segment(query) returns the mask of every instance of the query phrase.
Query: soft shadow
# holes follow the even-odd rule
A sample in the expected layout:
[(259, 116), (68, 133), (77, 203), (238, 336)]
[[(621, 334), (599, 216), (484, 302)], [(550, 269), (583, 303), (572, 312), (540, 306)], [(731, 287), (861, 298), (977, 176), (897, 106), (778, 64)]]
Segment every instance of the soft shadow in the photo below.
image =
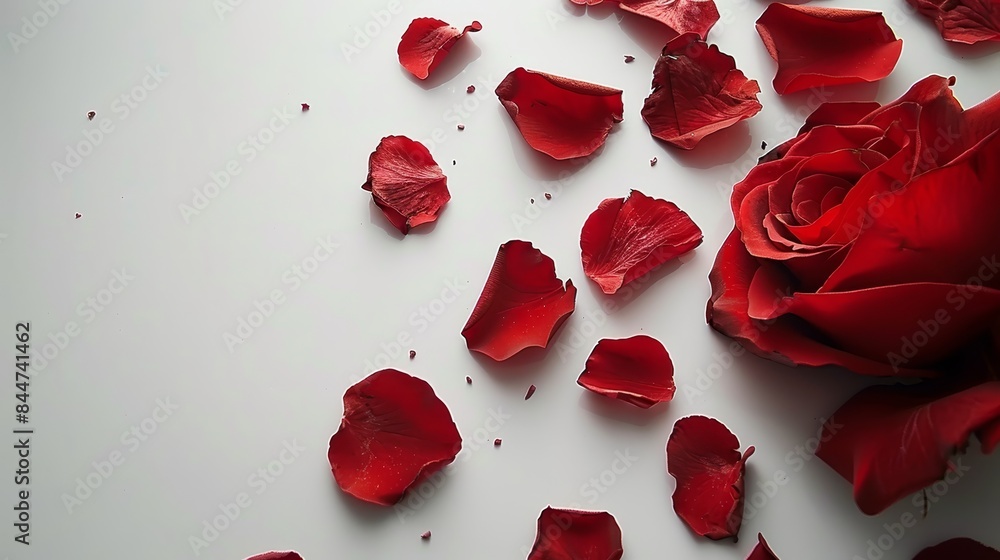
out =
[[(701, 169), (707, 169), (720, 165), (733, 163), (747, 152), (753, 141), (747, 120), (743, 120), (727, 128), (709, 135), (699, 142), (697, 146), (691, 150), (684, 150), (672, 147), (667, 150), (676, 162), (685, 167)], [(657, 142), (666, 145), (662, 141)]]
[[(526, 376), (534, 376), (546, 369), (542, 364), (558, 338), (558, 334), (550, 341), (548, 349), (534, 347), (525, 349), (504, 361), (498, 362), (478, 352), (471, 352), (473, 358), (483, 370), (494, 376), (500, 384), (511, 387), (520, 387), (520, 391), (525, 391), (530, 383), (526, 384)], [(564, 330), (561, 326), (560, 331)]]
[(597, 5), (587, 6), (579, 5), (571, 3), (566, 7), (566, 12), (578, 17), (581, 17), (585, 15), (598, 20), (603, 20), (613, 15), (616, 10), (612, 2), (603, 2)]
[(588, 390), (583, 390), (579, 400), (580, 405), (587, 411), (608, 419), (637, 426), (647, 426), (651, 424), (658, 426), (663, 417), (668, 413), (670, 403), (659, 403), (647, 409), (643, 409), (619, 400), (596, 394)]
[(858, 101), (872, 101), (876, 99), (880, 86), (879, 82), (869, 83), (868, 82), (833, 86), (821, 86), (778, 96), (780, 102), (798, 118), (801, 123), (807, 116), (820, 105), (827, 102)]
[(602, 153), (606, 144), (619, 129), (618, 125), (614, 126), (605, 143), (595, 150), (591, 155), (567, 160), (557, 160), (532, 148), (523, 137), (504, 107), (502, 105), (497, 109), (510, 137), (513, 156), (524, 173), (537, 180), (548, 181), (567, 179), (585, 167), (591, 161)]
[(623, 32), (634, 40), (636, 44), (654, 58), (658, 58), (667, 42), (677, 36), (675, 32), (662, 24), (646, 17), (623, 11), (619, 20), (619, 25)]
[(373, 199), (370, 203), (370, 219), (371, 223), (379, 227), (395, 238), (402, 240), (405, 236), (397, 229), (392, 225), (375, 203)]
[(619, 312), (636, 300), (641, 299), (642, 294), (660, 280), (680, 267), (695, 256), (695, 249), (684, 255), (662, 264), (647, 273), (624, 285), (614, 294), (605, 294), (595, 282), (585, 282), (594, 299), (601, 302), (602, 307), (613, 305), (614, 312)]
[(962, 59), (977, 59), (993, 55), (1000, 51), (1000, 42), (994, 42), (986, 41), (971, 45), (948, 41), (944, 41), (952, 55)]
[(329, 477), (329, 483), (331, 486), (330, 492), (338, 497), (335, 499), (345, 508), (350, 512), (349, 517), (360, 525), (372, 528), (383, 525), (396, 516), (394, 509), (369, 503), (349, 495), (339, 488), (333, 477)]
[(451, 80), (464, 70), (466, 66), (480, 57), (482, 53), (481, 49), (468, 37), (462, 37), (445, 56), (443, 62), (431, 71), (428, 77), (422, 81), (400, 65), (400, 70), (413, 82), (428, 90), (436, 88)]

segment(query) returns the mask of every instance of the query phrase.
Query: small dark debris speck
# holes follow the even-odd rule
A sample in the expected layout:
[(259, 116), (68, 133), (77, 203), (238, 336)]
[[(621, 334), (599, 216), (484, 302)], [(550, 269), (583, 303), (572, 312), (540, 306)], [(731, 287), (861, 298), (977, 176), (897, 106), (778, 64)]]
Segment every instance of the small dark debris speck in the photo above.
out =
[(94, 111), (89, 111), (87, 114), (88, 120), (92, 120), (95, 118), (96, 114), (96, 112)]
[(652, 157), (654, 158), (650, 159), (650, 166), (654, 166), (657, 164), (658, 160), (656, 157)]
[(533, 394), (534, 394), (536, 390), (536, 386), (532, 384), (527, 390), (524, 400), (526, 400), (530, 399)]
[(421, 539), (425, 540), (429, 540), (431, 537), (431, 531), (426, 531), (420, 535)]
[(476, 89), (474, 85), (469, 85), (466, 90), (467, 93), (470, 94), (474, 93)]
[(626, 63), (630, 63), (634, 61), (635, 59), (635, 57), (630, 55), (625, 55), (624, 58), (624, 62)]
[(466, 380), (467, 384), (472, 384), (472, 378), (470, 376), (466, 376)]
[(75, 213), (75, 219), (78, 219), (82, 217), (82, 214), (80, 213)]
[(544, 195), (547, 200), (551, 200), (552, 199), (552, 195), (549, 193), (548, 192), (544, 193)]
[(761, 150), (766, 149), (767, 145), (766, 141), (762, 141), (761, 144)]
[(311, 110), (310, 109), (310, 105), (306, 103), (302, 103), (301, 106), (303, 112)]
[(465, 129), (465, 125), (463, 124), (458, 124), (457, 127), (458, 131), (459, 129), (460, 131)]
[(533, 204), (534, 204), (535, 200), (534, 202), (534, 198), (530, 198), (530, 203)]
[(409, 352), (409, 357), (411, 360), (415, 358), (416, 354), (416, 351), (411, 349)]
[(495, 447), (499, 447), (502, 443), (502, 439), (498, 438), (494, 440), (494, 445)]

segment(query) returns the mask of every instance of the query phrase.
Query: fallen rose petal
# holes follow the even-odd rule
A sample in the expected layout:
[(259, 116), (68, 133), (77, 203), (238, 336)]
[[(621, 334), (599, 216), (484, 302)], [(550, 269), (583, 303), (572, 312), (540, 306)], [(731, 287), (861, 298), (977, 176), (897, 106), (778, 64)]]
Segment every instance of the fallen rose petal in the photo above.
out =
[(736, 66), (733, 58), (721, 52), (716, 45), (708, 45), (694, 34), (684, 34), (670, 41), (664, 48), (654, 67), (651, 93), (646, 99), (641, 113), (653, 136), (682, 149), (692, 149), (706, 136), (757, 114), (763, 106), (756, 100), (760, 89), (755, 80), (749, 80)]
[(909, 0), (907, 1), (923, 15), (931, 19), (945, 40), (958, 43), (973, 44), (985, 41), (1000, 41), (1000, 8), (995, 0)]
[(693, 33), (702, 38), (706, 37), (708, 32), (720, 18), (720, 14), (713, 0), (672, 0), (666, 2), (662, 0), (618, 0), (621, 8), (626, 11), (652, 19), (663, 24), (678, 34)]
[(614, 294), (623, 286), (700, 245), (703, 239), (702, 232), (686, 213), (670, 202), (649, 197), (634, 189), (627, 198), (606, 198), (587, 219), (582, 229), (580, 243), (585, 274), (599, 285), (605, 294)]
[(450, 199), (446, 177), (425, 146), (404, 136), (388, 136), (383, 138), (374, 152), (370, 155), (367, 182), (361, 187), (372, 193), (373, 200), (393, 226), (405, 235), (413, 227), (435, 221), (440, 210)]
[(425, 79), (442, 62), (455, 43), (467, 33), (480, 31), (483, 27), (478, 21), (474, 21), (462, 30), (456, 28), (443, 21), (432, 18), (417, 18), (412, 21), (402, 37), (397, 49), (400, 64), (418, 79)]
[(747, 560), (779, 560), (775, 553), (771, 549), (761, 533), (758, 533), (758, 542), (747, 558)]
[(359, 499), (381, 505), (393, 505), (402, 499), (407, 490), (452, 462), (461, 448), (462, 440), (447, 407), (425, 381), (394, 369), (383, 369), (372, 374), (351, 387), (344, 394), (344, 414), (340, 427), (330, 440), (328, 457), (335, 479), (343, 491)]
[(855, 395), (839, 408), (826, 423), (816, 455), (847, 480), (853, 483), (855, 500), (860, 510), (869, 515), (880, 513), (896, 501), (941, 479), (952, 469), (962, 474), (961, 457), (952, 462), (952, 455), (967, 448), (969, 436), (976, 430), (1000, 419), (1000, 381), (993, 381), (952, 393), (944, 393), (921, 386), (876, 386), (865, 389)]
[(575, 309), (576, 288), (569, 279), (564, 285), (556, 276), (554, 262), (528, 242), (513, 240), (500, 246), (489, 276), (478, 301), (462, 332), (469, 349), (484, 354), (497, 361), (504, 361), (527, 347), (545, 348), (560, 326)]
[(666, 445), (667, 471), (678, 481), (672, 499), (675, 512), (696, 533), (714, 540), (737, 536), (742, 522), (744, 507), (744, 481), (745, 463), (755, 450), (751, 445), (741, 456), (737, 438), (718, 420), (702, 416), (688, 416), (677, 421)]
[(603, 145), (614, 124), (623, 120), (622, 90), (534, 71), (518, 68), (508, 74), (498, 86), (495, 92), (524, 139), (532, 148), (558, 160), (587, 156)]
[(623, 554), (621, 530), (616, 520), (610, 513), (602, 511), (584, 511), (546, 507), (538, 517), (536, 538), (527, 560), (620, 560)]
[(774, 2), (770, 3), (756, 23), (757, 31), (770, 55), (779, 65), (773, 84), (777, 93), (784, 94), (810, 88), (861, 82), (874, 82), (886, 77), (894, 68), (902, 49), (902, 39), (897, 39), (880, 12), (791, 5)]
[(292, 551), (284, 552), (277, 552), (275, 551), (256, 555), (249, 558), (246, 560), (303, 560), (301, 556), (297, 553)]
[(960, 537), (950, 539), (933, 546), (927, 547), (914, 556), (913, 560), (1000, 560), (1000, 551), (982, 544), (970, 538)]
[(585, 370), (578, 379), (578, 384), (593, 392), (623, 401), (644, 409), (657, 403), (671, 401), (676, 390), (673, 378), (674, 368), (668, 352), (660, 342), (644, 334), (623, 339), (603, 339), (599, 341), (587, 359)]

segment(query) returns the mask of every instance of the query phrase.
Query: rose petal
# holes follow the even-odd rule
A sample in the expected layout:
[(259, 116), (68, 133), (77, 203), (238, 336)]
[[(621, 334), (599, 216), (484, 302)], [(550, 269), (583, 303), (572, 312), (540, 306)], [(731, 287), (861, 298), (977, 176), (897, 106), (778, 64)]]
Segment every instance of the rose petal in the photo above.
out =
[(623, 554), (621, 529), (613, 516), (605, 511), (584, 511), (546, 507), (538, 518), (536, 539), (527, 560), (620, 560)]
[(276, 551), (272, 552), (268, 552), (253, 556), (246, 560), (303, 560), (301, 556), (297, 553), (292, 551), (284, 552), (279, 552)]
[(995, 0), (908, 0), (921, 14), (933, 20), (944, 39), (948, 41), (969, 44), (973, 44), (984, 41), (1000, 41), (1000, 9)]
[(664, 263), (688, 252), (700, 245), (703, 239), (702, 232), (686, 213), (670, 202), (649, 197), (633, 189), (628, 198), (606, 198), (587, 219), (581, 232), (582, 260), (585, 274), (599, 285), (605, 294), (614, 294), (623, 286), (657, 268)]
[(862, 390), (841, 406), (824, 426), (820, 444), (816, 455), (854, 485), (854, 498), (860, 510), (869, 515), (876, 515), (898, 500), (943, 478), (949, 469), (961, 469), (961, 459), (956, 466), (950, 463), (955, 452), (964, 450), (973, 431), (1000, 418), (1000, 382), (994, 381), (949, 394), (940, 390), (930, 390), (923, 386), (876, 386)]
[(652, 19), (663, 24), (680, 35), (692, 33), (703, 39), (707, 36), (708, 32), (720, 18), (719, 10), (713, 0), (618, 0), (620, 6), (623, 10)]
[(447, 179), (425, 146), (404, 136), (388, 136), (383, 138), (369, 159), (368, 178), (362, 189), (372, 192), (373, 200), (387, 218), (401, 233), (406, 234), (411, 227), (435, 221), (440, 210), (451, 199), (447, 186)]
[(620, 400), (644, 409), (658, 403), (670, 401), (676, 390), (673, 378), (674, 368), (668, 352), (660, 342), (644, 334), (623, 339), (603, 339), (598, 342), (587, 360), (585, 369), (577, 381), (579, 385), (596, 393)]
[(761, 533), (758, 533), (758, 542), (747, 558), (747, 560), (779, 560), (775, 553), (771, 549)]
[(573, 3), (577, 5), (586, 6), (597, 5), (603, 2), (603, 0), (569, 0)]
[(776, 2), (769, 4), (755, 25), (770, 55), (779, 64), (773, 84), (779, 95), (815, 87), (862, 82), (874, 82), (886, 77), (893, 69), (901, 53), (903, 40), (897, 39), (880, 12), (789, 5)]
[(498, 86), (495, 92), (525, 140), (532, 148), (558, 160), (587, 156), (603, 145), (613, 125), (623, 120), (622, 90), (534, 71), (518, 68), (508, 74)]
[(528, 347), (546, 347), (554, 334), (575, 308), (576, 288), (569, 279), (565, 285), (556, 277), (554, 262), (528, 242), (513, 240), (500, 246), (488, 279), (473, 311), (462, 332), (469, 349), (486, 355), (497, 361), (505, 360)]
[(933, 546), (925, 548), (915, 556), (912, 560), (1000, 560), (1000, 551), (989, 547), (970, 538), (960, 537), (950, 539)]
[(343, 491), (359, 499), (381, 505), (393, 505), (402, 499), (407, 490), (452, 462), (461, 448), (462, 440), (447, 407), (425, 381), (393, 369), (385, 369), (376, 372), (349, 388), (344, 394), (344, 415), (340, 427), (330, 440), (328, 457), (335, 479)]
[(744, 505), (744, 481), (745, 463), (755, 450), (751, 445), (741, 456), (737, 437), (717, 420), (702, 416), (688, 416), (677, 421), (666, 445), (667, 470), (678, 481), (672, 498), (674, 510), (693, 531), (714, 540), (737, 536), (742, 522)]
[(756, 81), (747, 79), (736, 67), (733, 57), (719, 51), (716, 45), (708, 45), (694, 34), (689, 33), (678, 37), (666, 44), (653, 70), (652, 92), (645, 100), (642, 115), (653, 136), (682, 149), (691, 149), (706, 136), (755, 115), (762, 108), (756, 97), (760, 90)]
[(417, 18), (412, 21), (400, 40), (397, 50), (400, 64), (418, 79), (425, 79), (442, 62), (455, 43), (467, 33), (480, 31), (483, 27), (478, 21), (474, 21), (461, 31), (445, 22), (434, 18)]

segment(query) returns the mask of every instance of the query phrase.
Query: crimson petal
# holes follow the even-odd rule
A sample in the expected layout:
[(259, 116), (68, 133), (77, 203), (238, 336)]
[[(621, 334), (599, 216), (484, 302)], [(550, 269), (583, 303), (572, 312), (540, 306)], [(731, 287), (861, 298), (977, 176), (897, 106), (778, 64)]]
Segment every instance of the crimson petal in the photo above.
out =
[(489, 276), (479, 299), (462, 332), (469, 349), (486, 355), (497, 361), (504, 361), (527, 347), (546, 347), (554, 334), (575, 308), (576, 288), (569, 279), (565, 284), (556, 277), (554, 261), (527, 242), (513, 239), (500, 246)]
[(1000, 41), (1000, 9), (995, 0), (908, 0), (921, 14), (933, 20), (944, 39), (948, 41), (969, 44), (973, 44), (984, 41)]
[(301, 556), (297, 553), (292, 551), (284, 552), (279, 552), (275, 551), (273, 552), (269, 552), (253, 556), (246, 560), (303, 560)]
[(443, 21), (432, 18), (417, 18), (412, 21), (402, 37), (397, 49), (400, 64), (413, 75), (420, 79), (425, 79), (444, 59), (455, 43), (467, 33), (480, 31), (483, 27), (478, 21), (474, 21), (462, 30), (456, 28)]
[(645, 99), (642, 115), (653, 136), (682, 149), (692, 149), (706, 136), (755, 115), (762, 107), (757, 98), (760, 89), (756, 81), (748, 79), (736, 66), (733, 58), (721, 52), (716, 45), (708, 45), (694, 34), (686, 34), (671, 40), (664, 48), (654, 67), (651, 95)]
[(588, 156), (603, 145), (614, 123), (623, 121), (622, 90), (521, 68), (517, 68), (508, 74), (498, 86), (495, 92), (525, 140), (532, 148), (558, 160)]
[(898, 500), (943, 478), (952, 466), (950, 462), (953, 454), (967, 448), (969, 436), (976, 430), (1000, 419), (1000, 382), (995, 381), (974, 386), (951, 394), (934, 391), (918, 386), (878, 386), (864, 389), (841, 406), (824, 426), (821, 442), (816, 455), (854, 485), (854, 498), (861, 511), (869, 515), (877, 514)]
[(742, 522), (744, 506), (744, 483), (745, 463), (755, 450), (751, 445), (741, 456), (737, 437), (718, 420), (702, 416), (688, 416), (677, 421), (666, 445), (667, 470), (678, 481), (672, 498), (675, 512), (696, 533), (714, 540), (737, 536)]
[(676, 389), (673, 378), (674, 368), (668, 352), (660, 342), (646, 335), (639, 335), (624, 339), (601, 339), (588, 357), (585, 370), (578, 379), (579, 385), (596, 393), (621, 400), (644, 409), (661, 402), (667, 402), (673, 398)]
[(633, 189), (627, 198), (606, 198), (587, 219), (581, 232), (582, 263), (586, 275), (600, 286), (605, 294), (614, 294), (623, 286), (657, 268), (664, 263), (688, 252), (701, 244), (704, 235), (688, 215), (671, 202), (649, 197)]
[(761, 533), (758, 533), (758, 542), (747, 558), (747, 560), (778, 560), (778, 558), (769, 546)]
[(862, 82), (873, 82), (888, 76), (898, 60), (902, 49), (902, 39), (897, 39), (880, 12), (788, 5), (775, 2), (770, 4), (756, 23), (756, 27), (770, 55), (779, 65), (773, 83), (775, 90), (780, 94), (790, 93), (808, 88)]
[(527, 560), (620, 560), (623, 554), (621, 529), (613, 516), (609, 512), (587, 511), (546, 507), (538, 518), (536, 539)]
[(328, 457), (335, 479), (343, 491), (359, 499), (381, 505), (392, 505), (402, 499), (407, 490), (452, 462), (461, 448), (462, 440), (447, 407), (436, 395), (427, 382), (394, 369), (385, 369), (376, 372), (349, 388), (344, 395), (344, 414), (340, 427), (330, 440)]
[(915, 556), (912, 560), (1000, 560), (1000, 551), (982, 544), (970, 538), (961, 537), (947, 540), (936, 545), (925, 548)]
[(626, 11), (652, 19), (663, 24), (678, 34), (694, 33), (701, 38), (705, 38), (708, 32), (721, 17), (714, 0), (674, 0), (667, 2), (660, 0), (618, 0), (621, 8)]
[(387, 136), (382, 139), (374, 152), (370, 155), (367, 182), (361, 187), (372, 193), (373, 200), (393, 226), (405, 235), (411, 227), (435, 221), (440, 210), (450, 199), (446, 177), (425, 146), (404, 136)]

